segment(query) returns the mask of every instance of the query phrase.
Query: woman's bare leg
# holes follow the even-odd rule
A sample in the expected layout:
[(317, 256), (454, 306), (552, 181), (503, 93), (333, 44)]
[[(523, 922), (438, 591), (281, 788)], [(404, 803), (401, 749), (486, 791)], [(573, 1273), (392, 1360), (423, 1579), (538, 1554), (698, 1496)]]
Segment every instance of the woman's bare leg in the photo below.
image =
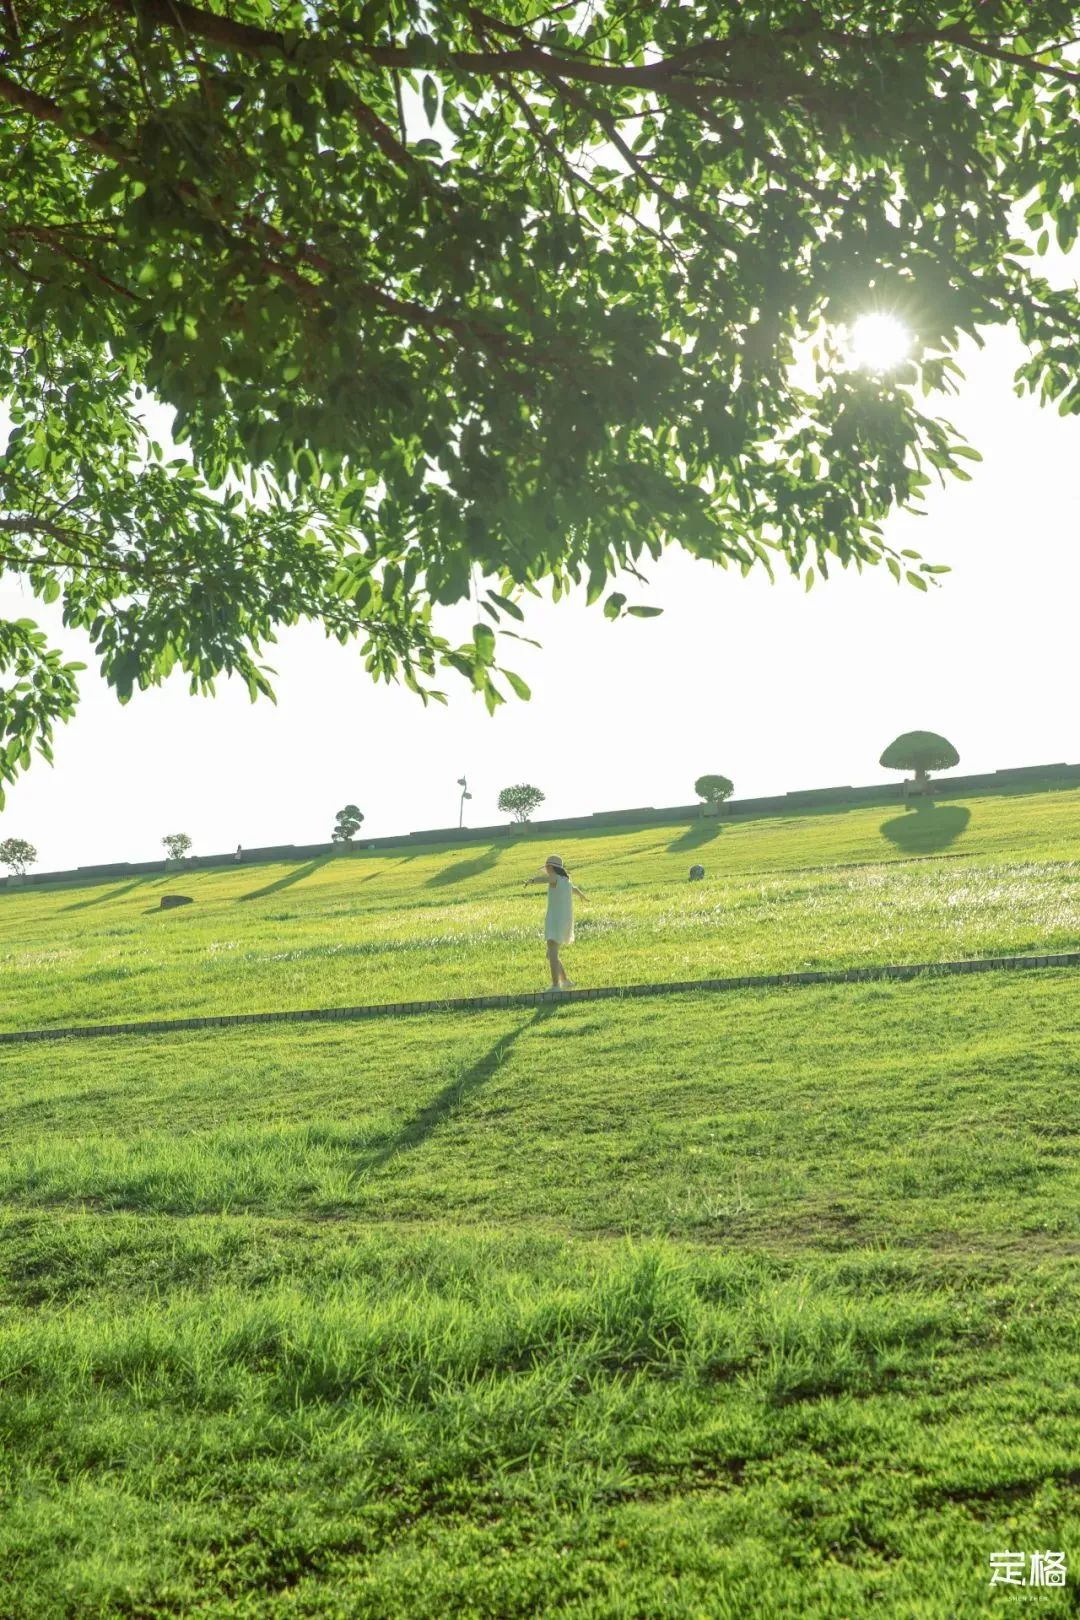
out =
[(562, 981), (566, 976), (559, 957), (559, 947), (556, 941), (548, 940), (547, 945), (547, 952), (552, 984), (552, 988), (559, 988)]

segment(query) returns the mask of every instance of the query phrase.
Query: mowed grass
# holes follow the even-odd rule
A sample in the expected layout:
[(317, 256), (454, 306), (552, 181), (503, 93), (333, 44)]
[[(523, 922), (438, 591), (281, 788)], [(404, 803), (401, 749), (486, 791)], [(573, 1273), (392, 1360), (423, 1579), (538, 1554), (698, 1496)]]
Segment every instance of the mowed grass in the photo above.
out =
[[(882, 806), (751, 820), (711, 821), (557, 839), (588, 900), (577, 907), (577, 942), (566, 954), (573, 978), (583, 984), (612, 985), (865, 964), (1064, 950), (1080, 947), (1080, 789), (942, 802), (915, 812)], [(547, 854), (547, 841), (507, 836), (489, 844), (373, 852), (288, 866), (233, 867), (0, 894), (0, 1028), (50, 1027), (138, 1018), (378, 1003), (539, 989), (547, 982), (542, 941), (544, 894), (520, 886)], [(163, 914), (158, 900), (170, 890), (190, 894), (196, 905)], [(688, 867), (697, 859), (707, 867), (704, 883), (688, 884)]]
[(0, 1492), (0, 1613), (22, 1620), (176, 1616), (502, 1617), (975, 1617), (1008, 1601), (989, 1581), (992, 1552), (1061, 1549), (1071, 1556), (1070, 1589), (1038, 1593), (1038, 1613), (1071, 1615), (1080, 1549), (1079, 978), (1065, 970), (871, 986), (817, 987), (316, 1027), (12, 1048), (0, 1051)]

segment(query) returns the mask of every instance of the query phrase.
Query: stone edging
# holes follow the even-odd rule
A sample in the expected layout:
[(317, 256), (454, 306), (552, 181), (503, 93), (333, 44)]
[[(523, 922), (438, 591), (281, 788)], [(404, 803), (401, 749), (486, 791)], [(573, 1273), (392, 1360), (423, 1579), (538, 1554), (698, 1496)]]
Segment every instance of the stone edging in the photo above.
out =
[(881, 965), (857, 968), (718, 978), (616, 987), (583, 988), (562, 992), (549, 991), (469, 998), (432, 1000), (350, 1007), (248, 1013), (23, 1031), (0, 1032), (0, 1045), (33, 1041), (125, 1035), (147, 1035), (199, 1029), (290, 1022), (353, 1021), (442, 1012), (467, 1012), (691, 992), (765, 988), (814, 983), (842, 983), (894, 979), (911, 979), (919, 976), (1052, 967), (1080, 967), (1080, 951), (1043, 955), (987, 958), (947, 962)]

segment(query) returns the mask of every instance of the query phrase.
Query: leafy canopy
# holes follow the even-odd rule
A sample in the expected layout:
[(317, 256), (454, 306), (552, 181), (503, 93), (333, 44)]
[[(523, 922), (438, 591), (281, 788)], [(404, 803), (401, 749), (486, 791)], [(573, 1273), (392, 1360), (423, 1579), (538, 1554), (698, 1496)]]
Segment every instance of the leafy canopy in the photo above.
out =
[(545, 794), (535, 786), (528, 784), (517, 784), (503, 789), (499, 794), (497, 806), (500, 811), (510, 813), (516, 822), (528, 822), (533, 812), (545, 799)]
[[(268, 694), (265, 649), (278, 626), (312, 618), (342, 642), (358, 636), (368, 672), (436, 697), (442, 670), (465, 675), (492, 707), (525, 684), (496, 661), (523, 592), (582, 584), (608, 615), (654, 613), (608, 587), (673, 542), (726, 567), (787, 566), (811, 582), (834, 565), (880, 563), (924, 589), (936, 569), (884, 544), (881, 520), (974, 454), (918, 398), (954, 386), (958, 335), (1013, 322), (1031, 350), (1018, 381), (1066, 411), (1080, 411), (1079, 298), (1036, 275), (1011, 210), (1067, 250), (1077, 237), (1074, 2), (854, 0), (842, 6), (787, 0), (623, 4), (623, 0), (230, 0), (21, 0), (0, 7), (0, 256), (0, 389), (12, 426), (0, 464), (0, 563), (87, 633), (121, 701), (180, 667), (199, 692), (225, 671)], [(78, 665), (62, 662), (30, 621), (0, 626), (0, 782), (11, 779), (73, 711)], [(914, 360), (890, 375), (853, 369), (841, 345), (844, 325), (866, 311), (892, 312), (914, 332)], [(439, 635), (432, 610), (474, 595), (478, 622), (464, 646)], [(141, 413), (155, 401), (169, 408), (182, 456), (167, 463)], [(812, 344), (812, 381), (792, 369), (800, 339)]]
[(721, 803), (733, 793), (733, 782), (724, 776), (715, 774), (707, 774), (698, 778), (694, 785), (694, 792), (705, 802), (711, 805)]
[(0, 842), (0, 863), (8, 867), (15, 876), (23, 876), (30, 865), (35, 864), (38, 858), (38, 853), (35, 847), (25, 839), (11, 837)]
[(363, 814), (356, 805), (348, 804), (337, 815), (333, 835), (333, 842), (349, 843), (365, 819)]
[(184, 833), (163, 836), (162, 843), (166, 850), (168, 859), (181, 860), (187, 856), (192, 847), (192, 840), (190, 836)]
[(883, 767), (900, 770), (913, 770), (921, 772), (953, 768), (959, 763), (959, 755), (954, 746), (945, 738), (933, 733), (916, 731), (900, 735), (884, 751), (879, 762)]

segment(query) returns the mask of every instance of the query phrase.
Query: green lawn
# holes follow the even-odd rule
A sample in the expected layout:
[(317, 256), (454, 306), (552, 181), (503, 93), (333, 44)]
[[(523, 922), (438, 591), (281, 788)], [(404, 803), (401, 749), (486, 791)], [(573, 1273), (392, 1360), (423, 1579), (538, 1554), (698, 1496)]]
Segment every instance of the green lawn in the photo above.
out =
[[(1039, 1615), (1072, 1615), (1080, 1563), (1080, 1123), (1078, 978), (1068, 971), (570, 1005), (526, 1011), (13, 1048), (0, 1050), (0, 1613), (15, 1620), (155, 1620), (159, 1617), (558, 1617), (854, 1620), (878, 1615), (942, 1620), (1016, 1611), (989, 1579), (991, 1552), (1066, 1550), (1070, 1588), (1027, 1594)], [(969, 883), (1009, 852), (972, 851)], [(356, 880), (339, 865), (316, 879), (330, 888)]]
[[(1066, 950), (1080, 946), (1080, 789), (950, 801), (906, 814), (895, 806), (601, 833), (557, 840), (588, 900), (578, 906), (578, 941), (566, 956), (578, 983), (608, 985), (897, 961)], [(44, 1027), (135, 1018), (386, 1002), (539, 989), (547, 982), (542, 943), (543, 894), (520, 885), (548, 851), (534, 836), (491, 843), (356, 854), (351, 859), (207, 870), (0, 894), (0, 1028)], [(157, 910), (162, 892), (188, 892), (197, 904), (172, 913)], [(706, 865), (706, 882), (690, 885), (686, 873), (695, 859)]]

